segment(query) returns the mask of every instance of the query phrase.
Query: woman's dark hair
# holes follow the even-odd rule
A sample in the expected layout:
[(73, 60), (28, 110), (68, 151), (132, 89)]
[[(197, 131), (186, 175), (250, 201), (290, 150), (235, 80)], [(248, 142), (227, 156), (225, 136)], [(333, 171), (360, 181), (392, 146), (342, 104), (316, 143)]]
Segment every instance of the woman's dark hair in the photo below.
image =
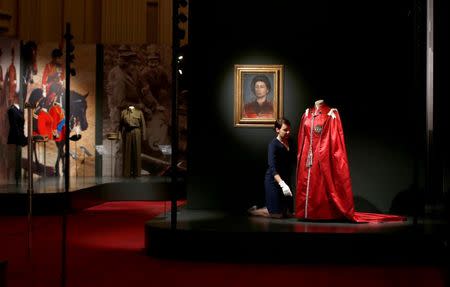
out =
[(269, 80), (267, 76), (265, 75), (256, 75), (252, 80), (251, 85), (251, 89), (254, 94), (256, 94), (255, 92), (255, 88), (256, 82), (260, 82), (258, 81), (264, 82), (269, 92), (270, 90), (271, 92), (271, 85)]
[(283, 117), (284, 118), (280, 118), (275, 121), (274, 126), (275, 131), (276, 129), (280, 129), (282, 126), (284, 124), (288, 126), (291, 126), (291, 124), (289, 120)]

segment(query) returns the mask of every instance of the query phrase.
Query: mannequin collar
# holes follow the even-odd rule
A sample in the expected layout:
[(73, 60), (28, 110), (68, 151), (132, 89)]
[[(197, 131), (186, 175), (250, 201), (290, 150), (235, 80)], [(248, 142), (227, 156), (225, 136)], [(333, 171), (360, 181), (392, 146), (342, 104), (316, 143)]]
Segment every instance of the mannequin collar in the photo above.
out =
[(325, 102), (322, 102), (317, 108), (314, 104), (314, 106), (310, 111), (311, 114), (317, 114), (315, 113), (322, 114), (327, 114), (329, 112), (330, 108), (330, 107), (327, 106)]

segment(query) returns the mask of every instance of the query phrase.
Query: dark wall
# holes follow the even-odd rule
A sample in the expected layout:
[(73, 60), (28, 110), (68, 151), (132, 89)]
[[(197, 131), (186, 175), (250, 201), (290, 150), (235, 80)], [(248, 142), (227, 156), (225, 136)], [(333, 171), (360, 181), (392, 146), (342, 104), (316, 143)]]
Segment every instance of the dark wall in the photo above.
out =
[(422, 81), (415, 67), (421, 64), (415, 53), (418, 41), (422, 41), (415, 28), (413, 1), (347, 1), (301, 1), (279, 0), (275, 1), (233, 0), (227, 2), (190, 0), (191, 90), (190, 103), (188, 203), (191, 208), (218, 208), (242, 211), (254, 203), (263, 204), (263, 180), (266, 167), (267, 144), (276, 135), (270, 128), (234, 128), (233, 123), (234, 64), (284, 64), (284, 115), (293, 122), (292, 137), (296, 140), (300, 116), (317, 99), (325, 99), (329, 105), (339, 110), (343, 122), (357, 210), (364, 211), (389, 211), (395, 205), (407, 209), (412, 190), (421, 185), (423, 180), (423, 135), (425, 120), (423, 87), (413, 85), (417, 78)]
[[(434, 31), (435, 79), (434, 83), (435, 93), (435, 105), (438, 109), (434, 117), (435, 123), (435, 140), (436, 144), (434, 161), (435, 167), (433, 171), (436, 190), (434, 198), (439, 202), (445, 202), (447, 211), (447, 219), (450, 219), (450, 152), (449, 148), (450, 144), (450, 137), (448, 136), (450, 129), (450, 122), (448, 112), (450, 105), (450, 46), (450, 40), (448, 36), (450, 32), (450, 24), (449, 20), (450, 10), (450, 5), (449, 1), (439, 0), (435, 0), (435, 7), (434, 12), (435, 22)], [(441, 195), (438, 191), (442, 191)]]

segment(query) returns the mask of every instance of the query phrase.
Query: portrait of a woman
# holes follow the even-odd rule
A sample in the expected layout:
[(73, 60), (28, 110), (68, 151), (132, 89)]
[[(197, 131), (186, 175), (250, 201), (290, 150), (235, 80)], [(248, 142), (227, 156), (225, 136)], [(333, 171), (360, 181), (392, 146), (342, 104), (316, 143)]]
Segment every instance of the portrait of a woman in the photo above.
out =
[(269, 98), (270, 93), (272, 89), (270, 81), (268, 77), (264, 74), (260, 74), (253, 77), (250, 86), (251, 94), (251, 100), (245, 103), (243, 110), (243, 118), (274, 118), (274, 113), (273, 102)]

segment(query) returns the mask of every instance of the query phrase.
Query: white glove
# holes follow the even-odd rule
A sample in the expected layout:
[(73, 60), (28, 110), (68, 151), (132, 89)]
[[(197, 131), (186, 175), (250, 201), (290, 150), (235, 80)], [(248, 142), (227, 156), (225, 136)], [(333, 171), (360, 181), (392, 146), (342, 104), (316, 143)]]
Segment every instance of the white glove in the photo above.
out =
[(288, 185), (282, 180), (279, 183), (279, 184), (283, 192), (284, 196), (292, 196), (292, 193)]

